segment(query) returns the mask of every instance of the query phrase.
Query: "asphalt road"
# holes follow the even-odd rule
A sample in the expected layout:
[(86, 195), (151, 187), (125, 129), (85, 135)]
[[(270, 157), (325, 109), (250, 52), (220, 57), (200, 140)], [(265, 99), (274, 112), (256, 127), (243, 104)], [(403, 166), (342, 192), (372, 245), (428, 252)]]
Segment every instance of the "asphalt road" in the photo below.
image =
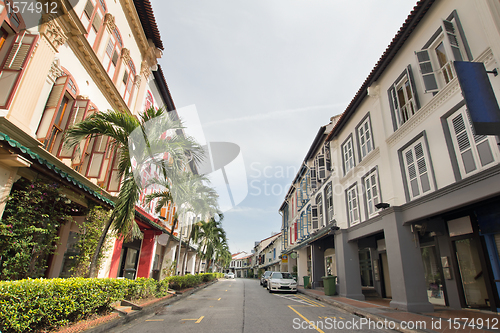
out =
[(270, 332), (275, 333), (300, 331), (315, 332), (332, 332), (337, 330), (363, 332), (387, 332), (391, 330), (373, 328), (374, 322), (370, 330), (368, 320), (345, 312), (329, 305), (318, 302), (302, 294), (278, 293), (270, 293), (260, 285), (257, 279), (222, 279), (216, 283), (162, 309), (155, 314), (143, 317), (110, 331), (114, 333), (123, 333), (169, 332), (182, 333), (186, 332), (213, 333), (231, 332), (255, 333)]

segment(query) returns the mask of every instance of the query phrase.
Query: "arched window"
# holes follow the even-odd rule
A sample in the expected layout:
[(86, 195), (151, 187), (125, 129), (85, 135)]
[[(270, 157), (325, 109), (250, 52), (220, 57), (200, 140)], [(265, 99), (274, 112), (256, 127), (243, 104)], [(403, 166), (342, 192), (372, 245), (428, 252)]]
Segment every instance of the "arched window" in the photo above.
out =
[(148, 90), (146, 96), (144, 108), (144, 110), (148, 110), (150, 108), (154, 106), (154, 99), (152, 94), (151, 91)]
[(0, 104), (0, 108), (6, 109), (9, 108), (28, 63), (31, 55), (34, 50), (38, 36), (33, 34), (29, 34), (25, 29), (25, 23), (20, 13), (15, 13), (7, 8), (13, 8), (13, 2), (9, 0), (5, 2), (5, 6), (0, 14)]
[(107, 72), (110, 78), (114, 81), (115, 71), (119, 60), (119, 56), (123, 47), (123, 44), (121, 36), (117, 28), (115, 28), (112, 34), (111, 34), (107, 43), (105, 54), (104, 53), (103, 65)]
[(124, 100), (129, 107), (132, 100), (132, 99), (134, 88), (134, 84), (136, 73), (136, 69), (134, 64), (132, 60), (130, 59), (129, 59), (123, 75), (121, 85), (120, 92)]
[(81, 17), (81, 23), (85, 26), (87, 33), (87, 38), (90, 44), (90, 45), (94, 46), (95, 41), (98, 34), (100, 30), (103, 26), (103, 18), (107, 11), (106, 6), (104, 0), (87, 0), (84, 10)]
[(62, 151), (62, 146), (63, 132), (70, 124), (70, 114), (81, 112), (82, 108), (86, 109), (89, 100), (81, 100), (76, 102), (79, 91), (74, 79), (66, 70), (63, 75), (56, 79), (48, 99), (36, 134), (38, 140), (42, 142), (46, 150), (59, 157), (63, 156), (67, 157), (70, 153), (66, 151)]

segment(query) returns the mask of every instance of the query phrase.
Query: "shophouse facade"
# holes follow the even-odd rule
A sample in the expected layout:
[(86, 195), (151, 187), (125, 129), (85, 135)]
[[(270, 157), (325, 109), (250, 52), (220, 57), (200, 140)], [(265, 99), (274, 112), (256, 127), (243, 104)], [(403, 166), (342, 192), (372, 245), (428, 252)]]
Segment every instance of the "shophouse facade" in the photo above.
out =
[[(68, 196), (84, 210), (92, 203), (111, 209), (114, 205), (114, 199), (120, 189), (120, 179), (116, 177), (119, 158), (107, 138), (93, 138), (81, 143), (79, 147), (69, 150), (63, 144), (64, 130), (92, 114), (112, 109), (135, 115), (149, 107), (166, 107), (169, 112), (176, 112), (162, 71), (156, 60), (162, 56), (163, 46), (149, 1), (122, 0), (118, 2), (102, 0), (72, 1), (55, 1), (55, 12), (36, 15), (32, 12), (15, 12), (13, 2), (9, 0), (0, 2), (0, 125), (1, 151), (0, 163), (2, 196), (7, 197), (19, 178), (31, 180), (43, 178), (68, 186)], [(175, 206), (171, 203), (157, 216), (150, 205), (144, 205), (144, 192), (137, 204), (135, 220), (143, 234), (143, 239), (125, 243), (119, 238), (113, 240), (107, 263), (100, 270), (99, 277), (159, 277), (159, 258), (173, 258), (179, 242), (174, 239), (167, 250), (163, 245), (168, 235), (178, 236), (178, 230), (171, 230)], [(78, 223), (86, 216), (73, 216), (74, 222), (62, 225), (59, 233), (60, 244), (46, 273), (47, 277), (65, 276), (73, 243), (80, 233)], [(1, 214), (5, 205), (0, 205)]]
[[(314, 151), (329, 150), (330, 175), (316, 190), (298, 192), (312, 170), (309, 154), (280, 209), (283, 216), (284, 253), (296, 253), (299, 275), (312, 275), (313, 287), (321, 284), (320, 275), (338, 275), (338, 292), (341, 296), (363, 300), (365, 292), (393, 299), (390, 306), (408, 311), (423, 312), (432, 310), (434, 304), (460, 308), (466, 307), (496, 311), (499, 307), (500, 247), (500, 162), (499, 138), (493, 135), (475, 135), (453, 61), (482, 62), (488, 72), (498, 67), (500, 52), (500, 3), (496, 1), (469, 1), (423, 0), (418, 3), (342, 115), (334, 121), (321, 147), (310, 146)], [(310, 219), (301, 220), (302, 203), (295, 204), (305, 192), (311, 205)], [(500, 79), (490, 73), (489, 80), (497, 100), (500, 94)], [(319, 178), (317, 167), (312, 177)]]

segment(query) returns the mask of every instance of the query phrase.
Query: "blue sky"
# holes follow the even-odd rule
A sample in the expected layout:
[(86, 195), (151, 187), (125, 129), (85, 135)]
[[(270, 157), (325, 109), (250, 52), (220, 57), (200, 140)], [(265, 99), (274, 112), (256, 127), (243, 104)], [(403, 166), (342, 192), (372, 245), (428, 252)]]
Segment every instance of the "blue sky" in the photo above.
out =
[(281, 229), (281, 218), (278, 211), (290, 184), (320, 126), (327, 124), (330, 118), (344, 110), (399, 29), (415, 4), (417, 0), (323, 0), (253, 0), (169, 1), (151, 0), (165, 49), (160, 61), (177, 109), (194, 105), (198, 113), (206, 140), (210, 142), (231, 142), (240, 146), (245, 166), (249, 193), (244, 201), (225, 213), (224, 225), (232, 252), (245, 251), (250, 252), (256, 241), (266, 238)]

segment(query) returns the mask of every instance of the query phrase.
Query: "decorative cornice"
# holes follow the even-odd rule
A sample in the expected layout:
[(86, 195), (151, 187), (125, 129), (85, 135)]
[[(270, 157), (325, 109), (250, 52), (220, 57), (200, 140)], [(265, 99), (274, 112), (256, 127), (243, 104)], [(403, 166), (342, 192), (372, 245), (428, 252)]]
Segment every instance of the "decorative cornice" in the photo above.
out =
[(59, 59), (54, 59), (49, 70), (48, 78), (54, 81), (60, 76), (63, 74), (63, 71), (60, 65), (60, 63)]
[(121, 56), (126, 65), (127, 64), (128, 64), (131, 59), (130, 52), (130, 50), (124, 47), (121, 51)]
[(151, 76), (152, 72), (148, 63), (146, 60), (144, 60), (141, 62), (141, 66), (140, 75), (145, 76), (143, 77), (147, 80), (149, 80), (150, 76)]
[(56, 52), (61, 45), (65, 44), (68, 39), (63, 30), (54, 20), (53, 15), (47, 14), (42, 14), (42, 24), (40, 28), (40, 33), (44, 35), (49, 43), (54, 48)]
[(113, 32), (116, 28), (115, 17), (110, 13), (106, 13), (104, 17), (104, 25), (108, 28), (110, 33), (114, 33)]

